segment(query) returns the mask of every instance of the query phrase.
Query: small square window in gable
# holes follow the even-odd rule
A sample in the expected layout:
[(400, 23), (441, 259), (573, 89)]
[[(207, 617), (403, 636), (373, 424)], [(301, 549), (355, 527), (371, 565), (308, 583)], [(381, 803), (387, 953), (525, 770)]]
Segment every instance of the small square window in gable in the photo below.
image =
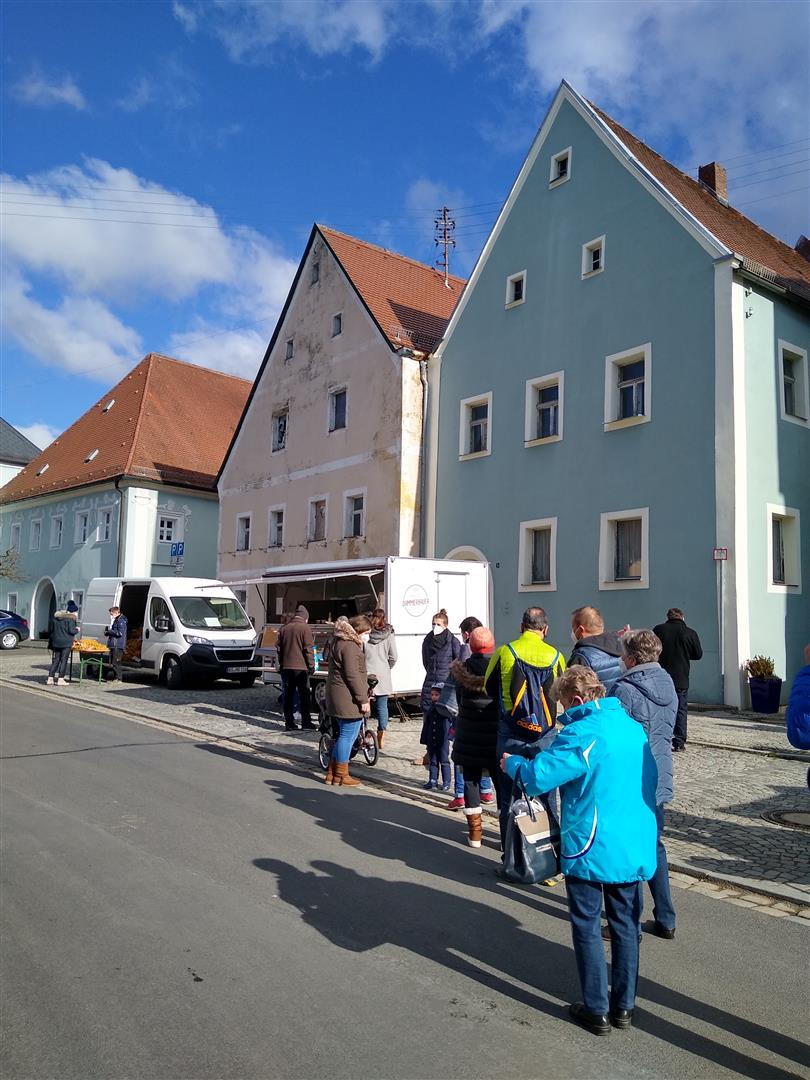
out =
[(570, 179), (571, 173), (572, 149), (570, 146), (551, 156), (550, 162), (549, 183), (550, 186), (558, 186)]
[(525, 270), (511, 275), (507, 278), (506, 286), (505, 307), (511, 308), (524, 303), (526, 295), (526, 279), (527, 275)]
[(342, 313), (338, 313), (332, 316), (332, 337), (338, 336), (342, 333), (343, 321)]
[(285, 347), (285, 361), (290, 361), (294, 356), (294, 339), (291, 338), (286, 340)]
[(605, 264), (605, 236), (603, 235), (582, 246), (581, 275), (583, 279), (592, 277), (604, 270)]

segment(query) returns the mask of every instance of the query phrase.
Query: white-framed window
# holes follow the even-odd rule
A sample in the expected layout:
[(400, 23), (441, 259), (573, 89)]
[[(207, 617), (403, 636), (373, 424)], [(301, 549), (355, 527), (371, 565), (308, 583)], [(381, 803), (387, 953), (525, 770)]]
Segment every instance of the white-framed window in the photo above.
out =
[(798, 509), (768, 503), (766, 521), (767, 531), (768, 567), (767, 589), (770, 593), (801, 594), (801, 562), (800, 513)]
[(464, 399), (460, 403), (459, 457), (464, 458), (491, 454), (492, 424), (492, 391), (481, 395)]
[(90, 531), (90, 511), (75, 511), (74, 544), (83, 544), (87, 541)]
[(808, 355), (807, 351), (780, 339), (778, 343), (778, 355), (780, 390), (780, 415), (782, 419), (804, 426), (810, 426), (810, 384), (808, 380)]
[(9, 592), (7, 595), (7, 610), (13, 613), (17, 613), (18, 601), (18, 593), (14, 592)]
[(506, 287), (505, 304), (506, 308), (511, 308), (519, 305), (525, 302), (527, 272), (524, 270), (508, 277), (506, 283)]
[(10, 548), (20, 553), (21, 547), (21, 523), (16, 522), (11, 524), (10, 535)]
[(307, 537), (309, 541), (325, 541), (327, 536), (328, 514), (328, 499), (326, 495), (320, 495), (309, 498), (308, 517), (308, 528)]
[(98, 456), (99, 450), (96, 448), (87, 455), (84, 460), (85, 463), (90, 463)]
[(572, 158), (572, 148), (570, 146), (551, 156), (550, 163), (549, 182), (550, 186), (557, 186), (565, 182), (570, 179)]
[(563, 434), (564, 372), (558, 371), (526, 381), (524, 445), (528, 447), (549, 442), (561, 441)]
[(234, 589), (233, 591), (236, 598), (243, 608), (246, 610), (247, 604), (247, 589)]
[(107, 508), (103, 508), (99, 511), (98, 528), (98, 542), (103, 543), (112, 541), (112, 527), (113, 513), (112, 509)]
[(29, 550), (34, 551), (39, 551), (41, 545), (42, 523), (42, 519), (32, 519), (30, 523), (29, 536)]
[(78, 618), (81, 619), (81, 616), (83, 607), (84, 591), (82, 590), (71, 590), (71, 598), (76, 604), (78, 608)]
[(344, 538), (361, 538), (365, 536), (366, 498), (366, 489), (344, 492)]
[(644, 508), (602, 513), (600, 520), (599, 575), (599, 589), (604, 590), (649, 588), (649, 508)]
[(314, 260), (311, 265), (310, 285), (314, 285), (318, 283), (320, 279), (320, 264), (318, 260)]
[(236, 551), (249, 551), (251, 546), (251, 528), (252, 514), (243, 514), (236, 517)]
[(652, 356), (651, 344), (647, 343), (641, 346), (606, 356), (605, 365), (604, 430), (608, 431), (647, 422), (651, 419), (651, 378)]
[(283, 451), (286, 447), (289, 417), (289, 408), (286, 407), (273, 413), (272, 418), (272, 439), (271, 446), (272, 452), (276, 452)]
[(63, 539), (64, 525), (64, 516), (60, 514), (51, 516), (50, 533), (50, 548), (61, 548)]
[(157, 534), (158, 543), (172, 544), (180, 539), (179, 532), (179, 519), (173, 515), (161, 514), (158, 517)]
[(42, 476), (49, 468), (49, 463), (44, 463), (36, 473), (35, 476), (38, 477)]
[(556, 591), (556, 553), (557, 517), (553, 517), (520, 522), (518, 573), (518, 590), (522, 592)]
[(345, 429), (347, 426), (347, 391), (346, 387), (337, 387), (329, 391), (329, 432)]
[(332, 326), (331, 333), (332, 337), (338, 336), (342, 333), (343, 323), (343, 317), (341, 312), (332, 315)]
[(582, 256), (581, 275), (583, 279), (591, 277), (603, 271), (605, 266), (605, 234), (582, 246)]
[(270, 507), (268, 511), (268, 548), (281, 548), (284, 544), (284, 537), (285, 515), (286, 506), (283, 504)]
[(294, 338), (286, 339), (285, 348), (285, 361), (290, 361), (294, 356)]

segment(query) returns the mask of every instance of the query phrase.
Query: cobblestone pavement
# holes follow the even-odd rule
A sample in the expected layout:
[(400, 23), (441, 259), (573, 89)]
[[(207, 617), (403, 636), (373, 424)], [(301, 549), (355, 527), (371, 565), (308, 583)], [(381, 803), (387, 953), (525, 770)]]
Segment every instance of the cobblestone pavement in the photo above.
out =
[[(672, 865), (687, 875), (710, 877), (729, 888), (712, 888), (717, 895), (740, 896), (737, 887), (766, 893), (787, 903), (786, 914), (792, 901), (810, 906), (810, 832), (779, 826), (762, 815), (779, 812), (810, 812), (810, 794), (805, 780), (810, 754), (796, 754), (794, 759), (767, 756), (768, 752), (791, 752), (782, 724), (700, 712), (689, 715), (691, 746), (674, 758), (676, 797), (668, 816), (667, 848)], [(265, 751), (281, 753), (317, 769), (317, 732), (284, 732), (276, 687), (259, 685), (248, 690), (223, 682), (207, 689), (170, 691), (147, 678), (129, 674), (123, 683), (102, 685), (91, 681), (46, 691), (57, 699), (63, 695), (196, 731)], [(381, 758), (373, 770), (359, 764), (354, 770), (361, 779), (364, 773), (400, 792), (442, 805), (446, 800), (421, 791), (427, 774), (420, 763), (419, 724), (392, 721)], [(0, 676), (22, 686), (43, 688), (49, 654), (36, 643), (0, 655)], [(760, 750), (766, 753), (740, 753), (734, 748)]]

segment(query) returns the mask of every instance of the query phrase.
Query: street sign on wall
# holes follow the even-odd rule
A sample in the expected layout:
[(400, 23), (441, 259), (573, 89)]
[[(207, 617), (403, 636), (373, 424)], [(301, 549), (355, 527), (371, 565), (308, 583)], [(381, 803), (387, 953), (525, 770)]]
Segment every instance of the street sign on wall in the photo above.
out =
[(728, 549), (726, 548), (715, 547), (713, 550), (713, 561), (726, 561), (728, 558)]

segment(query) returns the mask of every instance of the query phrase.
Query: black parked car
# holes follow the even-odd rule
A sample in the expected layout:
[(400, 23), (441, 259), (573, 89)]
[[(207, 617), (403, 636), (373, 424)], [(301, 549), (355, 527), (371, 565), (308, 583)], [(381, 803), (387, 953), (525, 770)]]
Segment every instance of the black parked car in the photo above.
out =
[(28, 621), (15, 613), (0, 609), (0, 649), (13, 649), (22, 641), (27, 640), (30, 635)]

